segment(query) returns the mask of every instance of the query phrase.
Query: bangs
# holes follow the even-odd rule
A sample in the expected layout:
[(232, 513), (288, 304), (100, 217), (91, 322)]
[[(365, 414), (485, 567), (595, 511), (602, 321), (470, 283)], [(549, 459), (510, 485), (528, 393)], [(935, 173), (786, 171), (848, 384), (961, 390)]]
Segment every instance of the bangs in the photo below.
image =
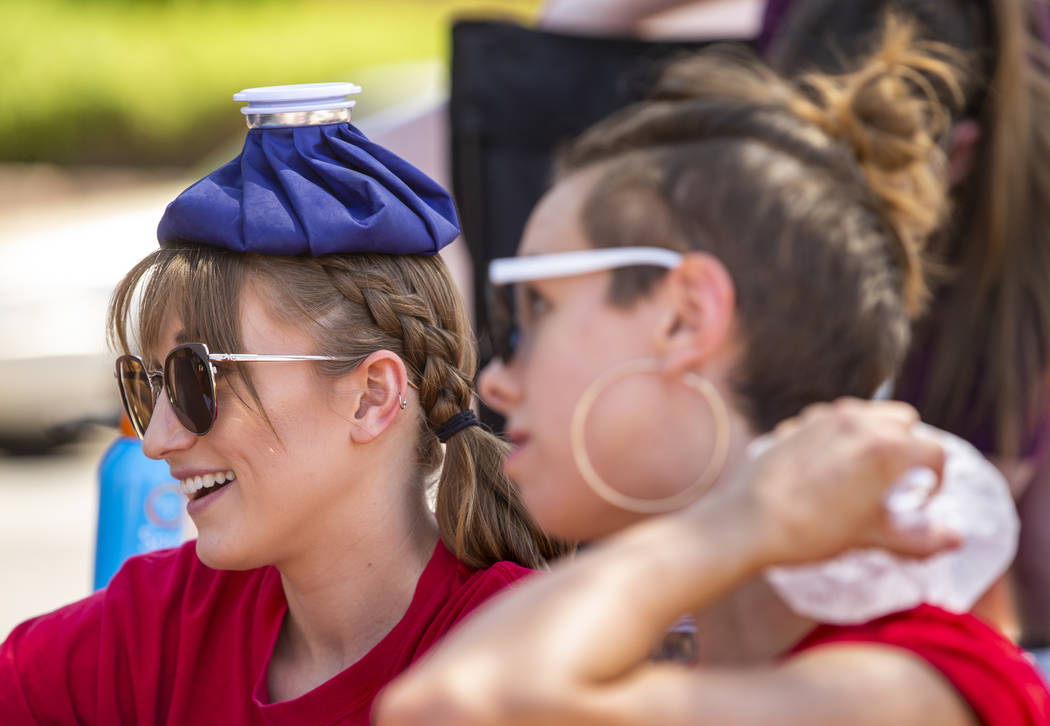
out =
[(240, 291), (249, 263), (247, 257), (220, 249), (188, 244), (156, 250), (135, 266), (118, 285), (113, 295), (108, 316), (108, 338), (113, 348), (124, 353), (137, 353), (144, 358), (151, 352), (162, 353), (157, 350), (166, 326), (177, 319), (188, 342), (202, 342), (216, 352), (238, 352), (241, 346), (239, 304)]

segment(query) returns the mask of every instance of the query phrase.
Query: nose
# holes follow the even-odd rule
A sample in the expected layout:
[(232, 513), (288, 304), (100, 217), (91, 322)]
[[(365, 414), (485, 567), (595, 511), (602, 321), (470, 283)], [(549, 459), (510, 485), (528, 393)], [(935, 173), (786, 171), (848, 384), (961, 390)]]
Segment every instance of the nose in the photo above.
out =
[(171, 407), (166, 395), (162, 392), (155, 402), (154, 409), (148, 426), (143, 437), (142, 446), (143, 452), (150, 458), (159, 460), (168, 458), (171, 454), (191, 448), (198, 437), (183, 426), (179, 421)]
[(482, 371), (478, 380), (478, 392), (485, 404), (506, 418), (521, 400), (521, 388), (510, 367), (498, 358), (489, 362)]

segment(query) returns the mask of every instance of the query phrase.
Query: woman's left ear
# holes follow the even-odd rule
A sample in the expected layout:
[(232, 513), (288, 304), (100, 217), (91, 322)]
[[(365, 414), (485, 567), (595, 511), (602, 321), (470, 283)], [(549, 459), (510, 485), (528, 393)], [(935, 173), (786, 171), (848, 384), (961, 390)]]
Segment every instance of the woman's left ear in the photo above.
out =
[(664, 359), (666, 372), (676, 374), (694, 370), (717, 353), (726, 349), (731, 342), (731, 333), (735, 316), (735, 290), (732, 279), (721, 261), (707, 253), (693, 252), (685, 255), (681, 265), (671, 272), (670, 280), (670, 293), (673, 306), (673, 318), (663, 331), (665, 352)]
[(404, 415), (409, 393), (407, 371), (403, 360), (396, 354), (387, 350), (380, 350), (371, 354), (339, 383), (339, 387), (345, 387), (350, 397), (346, 404), (347, 410), (352, 412), (351, 438), (354, 443), (367, 443), (377, 438), (395, 422), (399, 415)]

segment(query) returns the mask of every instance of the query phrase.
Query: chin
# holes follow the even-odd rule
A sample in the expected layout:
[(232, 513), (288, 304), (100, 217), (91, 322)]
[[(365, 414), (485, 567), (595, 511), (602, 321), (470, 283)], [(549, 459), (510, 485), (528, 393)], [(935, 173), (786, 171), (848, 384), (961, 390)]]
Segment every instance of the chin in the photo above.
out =
[(546, 534), (562, 540), (574, 542), (589, 542), (615, 532), (621, 525), (611, 521), (606, 512), (582, 511), (565, 502), (545, 502), (543, 506), (533, 506), (526, 496), (525, 504), (536, 525)]
[(208, 536), (204, 532), (198, 534), (196, 545), (196, 553), (201, 562), (212, 569), (233, 571), (254, 569), (267, 563), (259, 562), (257, 557), (253, 557), (239, 548), (233, 548)]

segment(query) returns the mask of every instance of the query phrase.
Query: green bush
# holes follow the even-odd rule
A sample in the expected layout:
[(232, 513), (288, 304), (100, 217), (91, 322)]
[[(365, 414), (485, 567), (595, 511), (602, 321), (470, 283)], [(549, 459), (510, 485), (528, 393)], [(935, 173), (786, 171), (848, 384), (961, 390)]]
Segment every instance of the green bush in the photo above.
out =
[[(457, 13), (480, 12), (529, 17), (539, 4), (536, 0), (215, 0), (0, 0), (0, 127), (0, 161), (35, 162), (189, 165), (244, 128), (231, 94), (244, 87), (322, 81), (355, 80), (355, 73), (378, 64), (447, 56), (449, 20)], [(367, 108), (367, 89), (360, 108)]]

